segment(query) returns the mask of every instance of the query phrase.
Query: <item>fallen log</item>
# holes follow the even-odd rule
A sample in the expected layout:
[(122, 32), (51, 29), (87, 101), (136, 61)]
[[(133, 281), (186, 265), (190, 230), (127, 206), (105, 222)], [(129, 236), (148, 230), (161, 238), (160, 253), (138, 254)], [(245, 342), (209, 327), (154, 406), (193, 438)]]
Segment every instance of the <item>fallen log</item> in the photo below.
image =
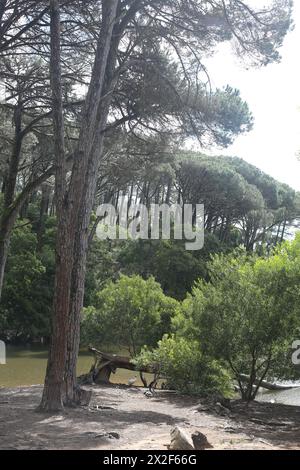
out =
[[(300, 385), (287, 385), (271, 383), (266, 381), (262, 381), (260, 385), (263, 388), (267, 390), (274, 391), (279, 391), (290, 390), (294, 388), (300, 388)], [(239, 374), (239, 379), (243, 382), (249, 382), (250, 378), (250, 377), (244, 374)], [(259, 385), (260, 381), (255, 379), (254, 384), (255, 386)]]
[(118, 368), (144, 373), (155, 373), (155, 366), (148, 368), (137, 368), (134, 363), (131, 362), (131, 358), (103, 352), (91, 347), (89, 349), (93, 354), (95, 358), (95, 361), (87, 377), (93, 382), (97, 384), (109, 384), (110, 380), (111, 374), (115, 373)]

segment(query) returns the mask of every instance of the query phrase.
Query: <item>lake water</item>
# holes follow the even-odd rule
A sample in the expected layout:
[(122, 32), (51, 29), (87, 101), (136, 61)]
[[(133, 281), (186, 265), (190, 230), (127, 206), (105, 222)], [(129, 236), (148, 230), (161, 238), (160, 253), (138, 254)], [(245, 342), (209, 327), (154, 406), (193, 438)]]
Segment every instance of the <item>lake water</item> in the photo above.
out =
[(289, 390), (261, 392), (258, 397), (259, 402), (260, 401), (265, 401), (275, 403), (280, 403), (288, 405), (300, 406), (300, 387), (298, 388), (293, 388)]
[[(47, 350), (35, 347), (22, 348), (7, 346), (7, 365), (0, 365), (0, 386), (11, 387), (26, 385), (42, 384), (44, 380), (48, 354)], [(290, 390), (273, 392), (264, 392), (260, 393), (258, 399), (261, 401), (274, 402), (300, 406), (300, 388), (295, 388)], [(78, 376), (88, 372), (93, 362), (93, 356), (88, 352), (81, 352), (79, 357), (78, 366)], [(112, 383), (118, 383), (127, 384), (128, 380), (134, 376), (135, 372), (118, 369), (116, 374), (112, 374), (111, 379)], [(139, 379), (135, 385), (142, 385)]]
[[(36, 347), (21, 348), (17, 347), (7, 346), (7, 365), (0, 365), (0, 386), (7, 387), (13, 387), (27, 385), (42, 384), (44, 381), (48, 354), (47, 350)], [(78, 375), (86, 373), (89, 371), (93, 362), (93, 355), (87, 352), (81, 352), (79, 357), (78, 366)], [(133, 371), (119, 370), (111, 376), (111, 382), (116, 383), (127, 383), (129, 379), (136, 375)], [(141, 382), (137, 381), (136, 384), (141, 386)]]

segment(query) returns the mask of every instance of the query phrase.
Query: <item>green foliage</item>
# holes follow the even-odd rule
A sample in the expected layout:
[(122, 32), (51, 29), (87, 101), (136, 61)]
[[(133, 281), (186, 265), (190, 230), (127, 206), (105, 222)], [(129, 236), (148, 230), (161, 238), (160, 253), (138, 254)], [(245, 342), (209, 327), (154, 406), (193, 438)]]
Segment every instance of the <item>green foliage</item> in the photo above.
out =
[(251, 400), (255, 398), (259, 387), (253, 385), (256, 380), (260, 381), (269, 376), (274, 378), (278, 367), (293, 341), (293, 334), (299, 322), (299, 311), (300, 291), (298, 286), (300, 277), (299, 262), (299, 238), (292, 244), (286, 244), (274, 255), (266, 259), (250, 257), (243, 251), (239, 250), (232, 255), (216, 255), (209, 266), (210, 282), (199, 281), (192, 293), (184, 303), (182, 316), (177, 320), (178, 325), (192, 336), (199, 339), (205, 353), (225, 362), (239, 382), (240, 374), (247, 374), (251, 379), (246, 386), (240, 382), (240, 388), (244, 399)]
[(166, 295), (182, 300), (190, 289), (197, 278), (202, 277), (206, 275), (206, 262), (203, 258), (204, 253), (199, 254), (194, 252), (190, 252), (186, 251), (183, 243), (176, 241), (144, 241), (140, 240), (136, 242), (128, 242), (120, 253), (118, 258), (122, 271), (129, 275), (136, 274), (140, 274), (144, 279), (152, 275), (160, 283), (162, 288)]
[(141, 367), (151, 367), (154, 363), (158, 368), (161, 376), (165, 381), (168, 388), (190, 393), (195, 393), (203, 395), (218, 392), (227, 395), (230, 391), (230, 377), (218, 362), (204, 355), (199, 346), (199, 342), (195, 340), (189, 340), (179, 336), (164, 336), (162, 340), (158, 342), (158, 346), (155, 350), (144, 349), (134, 362)]
[(44, 336), (49, 335), (49, 322), (52, 299), (52, 290), (51, 286), (53, 279), (51, 275), (51, 269), (53, 272), (53, 254), (46, 254), (42, 255), (37, 252), (37, 242), (36, 235), (33, 233), (30, 225), (26, 225), (14, 230), (11, 242), (11, 249), (7, 265), (7, 270), (1, 303), (0, 314), (0, 327), (2, 334), (7, 340), (25, 342)]
[(205, 233), (205, 244), (203, 249), (198, 251), (187, 251), (185, 248), (185, 242), (176, 240), (147, 240), (129, 241), (123, 244), (117, 255), (117, 261), (121, 272), (127, 275), (131, 275), (138, 274), (145, 279), (152, 276), (159, 282), (165, 294), (179, 300), (183, 300), (188, 292), (190, 292), (195, 281), (200, 278), (207, 278), (208, 274), (207, 268), (207, 264), (212, 254), (221, 252), (227, 249), (226, 245), (222, 244), (213, 234)]
[(132, 356), (140, 352), (142, 346), (155, 346), (160, 338), (170, 330), (171, 320), (178, 307), (178, 302), (174, 299), (165, 296), (159, 284), (152, 277), (145, 281), (139, 276), (128, 277), (122, 275), (117, 282), (110, 282), (103, 290), (98, 293), (96, 306), (85, 309), (82, 325), (82, 337), (84, 343), (113, 345), (127, 348)]
[(178, 155), (176, 171), (176, 186), (180, 188), (181, 196), (184, 203), (204, 203), (205, 213), (205, 227), (208, 232), (215, 235), (220, 241), (230, 247), (236, 247), (242, 244), (246, 247), (247, 251), (251, 251), (265, 243), (271, 246), (276, 245), (284, 239), (289, 225), (294, 225), (294, 220), (299, 217), (299, 194), (289, 187), (275, 180), (254, 166), (236, 157), (210, 157), (198, 153), (186, 152)]
[(125, 242), (116, 242), (99, 240), (95, 237), (89, 251), (88, 256), (86, 281), (85, 294), (85, 306), (97, 305), (97, 294), (104, 288), (106, 284), (113, 280), (117, 280), (119, 276), (120, 266), (118, 260), (119, 255), (124, 248)]

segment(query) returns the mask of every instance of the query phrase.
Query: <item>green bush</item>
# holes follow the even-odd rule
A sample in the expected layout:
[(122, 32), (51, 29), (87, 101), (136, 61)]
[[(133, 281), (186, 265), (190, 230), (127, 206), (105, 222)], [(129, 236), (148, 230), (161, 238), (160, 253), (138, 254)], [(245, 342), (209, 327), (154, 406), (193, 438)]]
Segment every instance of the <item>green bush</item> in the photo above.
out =
[(216, 392), (226, 395), (230, 394), (231, 389), (230, 384), (230, 376), (220, 365), (217, 361), (211, 359), (203, 354), (199, 346), (198, 341), (192, 341), (174, 335), (170, 336), (165, 335), (162, 340), (158, 342), (158, 346), (155, 350), (144, 349), (138, 357), (134, 361), (138, 367), (150, 367), (154, 365), (159, 371), (160, 375), (164, 380), (168, 388), (178, 390), (182, 392), (205, 395)]
[[(250, 401), (255, 399), (262, 380), (269, 377), (274, 379), (278, 378), (278, 365), (282, 363), (282, 359), (290, 349), (299, 320), (300, 306), (300, 296), (299, 281), (300, 277), (299, 236), (293, 244), (287, 243), (273, 255), (265, 259), (253, 257), (249, 258), (244, 251), (239, 250), (231, 256), (215, 256), (209, 267), (211, 283), (200, 281), (194, 289), (192, 295), (185, 301), (179, 324), (192, 337), (200, 341), (204, 352), (227, 365), (238, 381), (243, 399)], [(245, 384), (240, 381), (241, 373), (249, 376), (249, 382)]]
[(111, 282), (102, 290), (98, 294), (96, 298), (96, 305), (85, 309), (82, 324), (82, 344), (105, 345), (113, 345), (120, 348), (127, 348), (132, 356), (138, 354), (143, 346), (154, 347), (164, 334), (170, 331), (171, 321), (179, 307), (179, 302), (169, 297), (165, 296), (159, 284), (152, 278), (145, 280), (138, 276), (121, 276), (117, 282)]
[(53, 260), (51, 256), (47, 256), (46, 247), (43, 253), (37, 252), (37, 239), (30, 225), (25, 225), (14, 230), (11, 241), (11, 247), (6, 268), (6, 272), (1, 302), (0, 315), (0, 329), (3, 336), (6, 340), (16, 342), (29, 342), (40, 337), (49, 335), (50, 331), (50, 318), (52, 302)]

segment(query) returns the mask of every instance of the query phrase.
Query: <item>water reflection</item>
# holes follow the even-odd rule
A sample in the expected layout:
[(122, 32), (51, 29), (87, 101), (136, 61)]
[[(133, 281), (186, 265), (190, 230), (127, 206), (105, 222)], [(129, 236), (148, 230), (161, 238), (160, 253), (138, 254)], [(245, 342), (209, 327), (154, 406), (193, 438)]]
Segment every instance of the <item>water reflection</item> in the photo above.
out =
[(257, 399), (260, 401), (275, 403), (279, 403), (289, 405), (300, 406), (300, 387), (298, 388), (297, 389), (296, 387), (289, 390), (277, 391), (266, 391), (262, 392), (259, 394)]
[[(48, 355), (48, 351), (40, 347), (31, 346), (27, 348), (21, 347), (17, 347), (7, 346), (7, 365), (0, 365), (0, 386), (9, 387), (15, 387), (23, 385), (29, 385), (42, 384), (44, 380)], [(80, 375), (88, 372), (93, 362), (93, 356), (87, 351), (81, 351), (78, 362), (78, 375)], [(133, 376), (133, 371), (119, 370), (111, 376), (111, 381), (114, 383), (118, 383), (127, 384), (128, 380)], [(136, 385), (141, 385), (141, 382), (137, 381)]]

